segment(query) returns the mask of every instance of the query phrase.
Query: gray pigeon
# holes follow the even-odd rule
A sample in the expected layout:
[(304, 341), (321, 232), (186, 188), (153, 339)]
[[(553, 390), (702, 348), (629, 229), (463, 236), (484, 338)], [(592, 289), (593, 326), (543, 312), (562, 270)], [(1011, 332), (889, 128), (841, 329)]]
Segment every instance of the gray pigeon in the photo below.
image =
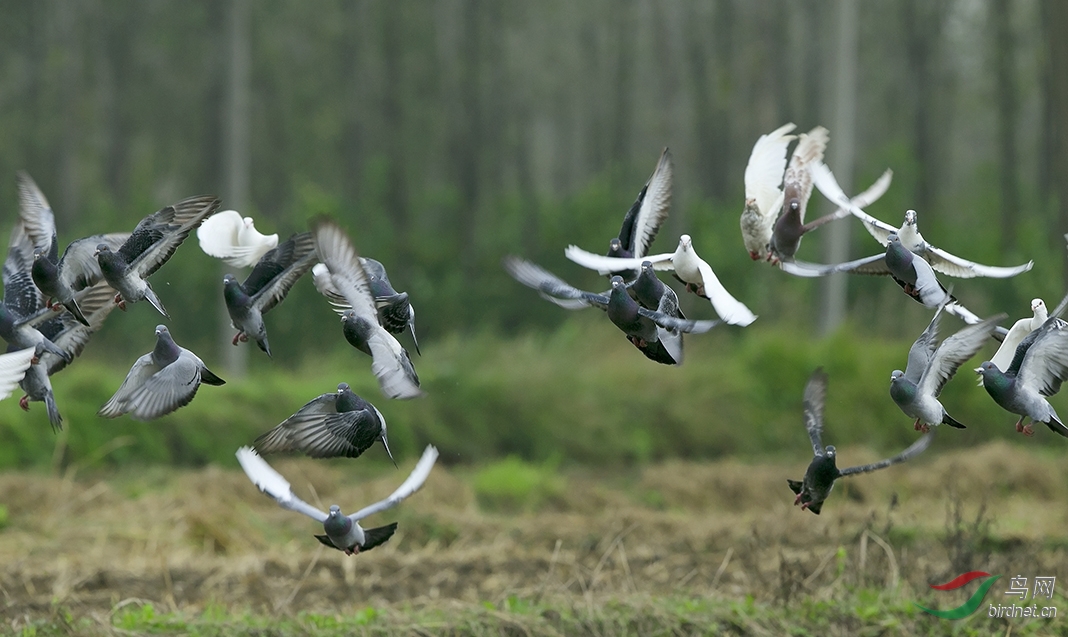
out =
[(89, 322), (79, 306), (79, 292), (93, 285), (103, 277), (98, 262), (93, 256), (93, 252), (98, 244), (105, 243), (115, 250), (129, 237), (129, 233), (101, 234), (83, 238), (70, 243), (60, 259), (54, 214), (47, 200), (31, 177), (23, 171), (18, 171), (17, 178), (19, 197), (19, 215), (33, 245), (31, 274), (33, 281), (41, 292), (48, 298), (48, 304), (52, 310), (57, 311), (63, 306), (83, 325), (88, 326)]
[(202, 382), (211, 385), (221, 385), (226, 383), (208, 369), (200, 358), (190, 351), (177, 345), (172, 338), (166, 325), (158, 325), (155, 329), (157, 340), (154, 350), (138, 359), (117, 391), (98, 412), (99, 416), (114, 418), (127, 413), (136, 420), (149, 421), (170, 413), (191, 402)]
[[(113, 301), (114, 290), (101, 280), (81, 295), (81, 308), (85, 313), (88, 325), (84, 325), (69, 312), (63, 312), (46, 320), (40, 327), (41, 333), (72, 358), (79, 356), (93, 334), (101, 328), (107, 316), (116, 306)], [(54, 431), (62, 429), (62, 420), (51, 386), (50, 377), (67, 367), (68, 361), (52, 352), (45, 352), (27, 371), (19, 384), (25, 393), (18, 403), (24, 411), (29, 411), (29, 401), (45, 402), (49, 419)]]
[[(1003, 372), (991, 361), (983, 362), (978, 371), (982, 378), (984, 387), (997, 404), (1006, 410), (1020, 416), (1015, 429), (1029, 436), (1033, 434), (1033, 422), (1042, 422), (1055, 432), (1068, 438), (1068, 430), (1046, 398), (1057, 393), (1062, 383), (1068, 376), (1068, 323), (1054, 316), (1049, 318), (1039, 329), (1032, 332), (1020, 342), (1009, 368)], [(1032, 422), (1023, 427), (1024, 417), (1030, 417)]]
[[(376, 307), (380, 324), (388, 331), (394, 335), (410, 330), (417, 355), (420, 351), (415, 330), (415, 311), (410, 302), (408, 294), (404, 292), (397, 292), (390, 283), (385, 268), (379, 261), (365, 257), (358, 257), (368, 278), (370, 290)], [(329, 269), (320, 262), (312, 268), (313, 281), (317, 289), (328, 299), (339, 316), (352, 309), (331, 283)]]
[(823, 163), (812, 166), (812, 173), (815, 184), (827, 198), (837, 205), (849, 209), (852, 214), (861, 220), (870, 234), (883, 245), (887, 245), (890, 233), (897, 235), (903, 246), (924, 259), (937, 271), (950, 276), (961, 278), (983, 277), (1002, 278), (1011, 277), (1029, 270), (1033, 267), (1033, 261), (1017, 266), (989, 266), (975, 263), (949, 253), (926, 242), (918, 230), (916, 210), (906, 210), (902, 226), (898, 228), (874, 218), (862, 210), (862, 206), (850, 201), (844, 193), (831, 172)]
[(417, 491), (423, 486), (438, 456), (438, 450), (429, 444), (408, 478), (387, 498), (364, 508), (348, 516), (342, 514), (339, 506), (332, 504), (328, 514), (308, 504), (294, 495), (289, 483), (249, 447), (241, 447), (236, 453), (239, 462), (248, 477), (260, 491), (275, 499), (281, 507), (303, 514), (323, 524), (325, 534), (315, 536), (323, 545), (343, 551), (347, 556), (367, 551), (387, 541), (395, 532), (397, 523), (369, 529), (363, 529), (359, 522), (369, 516), (392, 508)]
[(652, 360), (665, 364), (676, 365), (681, 363), (681, 350), (675, 351), (669, 349), (674, 341), (671, 333), (705, 333), (721, 322), (710, 320), (696, 321), (677, 317), (677, 300), (672, 308), (669, 296), (662, 297), (661, 302), (669, 304), (654, 310), (640, 306), (630, 295), (622, 277), (612, 276), (611, 289), (607, 294), (598, 294), (577, 289), (537, 265), (516, 257), (505, 257), (503, 264), (506, 270), (519, 282), (539, 291), (543, 297), (569, 309), (575, 309), (578, 305), (576, 301), (591, 307), (596, 307), (606, 311), (610, 320), (625, 333), (630, 342)]
[(317, 259), (312, 233), (293, 234), (289, 239), (266, 252), (259, 260), (245, 281), (241, 284), (231, 273), (224, 276), (224, 300), (234, 328), (238, 330), (233, 340), (235, 347), (239, 341), (246, 341), (251, 337), (262, 351), (271, 356), (263, 315), (283, 300), (297, 280), (309, 270)]
[(350, 308), (342, 314), (343, 334), (352, 345), (372, 357), (372, 370), (384, 394), (390, 398), (406, 399), (422, 396), (418, 378), (408, 353), (391, 333), (382, 326), (371, 290), (370, 280), (349, 238), (333, 221), (322, 219), (314, 223), (313, 234), (319, 256), (326, 268), (330, 287), (343, 297)]
[(109, 285), (118, 291), (114, 301), (124, 310), (126, 301), (132, 303), (147, 299), (164, 317), (168, 315), (163, 305), (146, 280), (168, 260), (189, 234), (218, 209), (221, 200), (209, 195), (188, 198), (158, 211), (140, 221), (130, 236), (118, 249), (114, 250), (105, 242), (98, 244), (95, 253), (102, 273)]
[(836, 451), (834, 446), (823, 446), (821, 439), (824, 406), (826, 396), (827, 374), (819, 367), (811, 376), (804, 393), (804, 417), (814, 456), (802, 481), (787, 480), (789, 488), (796, 494), (794, 505), (801, 505), (802, 510), (807, 509), (818, 515), (838, 478), (879, 470), (912, 458), (926, 449), (932, 440), (933, 432), (924, 435), (897, 456), (874, 463), (839, 470), (836, 465)]
[(950, 416), (938, 399), (945, 384), (956, 372), (959, 367), (978, 352), (997, 327), (996, 323), (1008, 315), (1000, 314), (973, 325), (968, 325), (938, 345), (937, 340), (937, 330), (942, 308), (938, 309), (929, 325), (910, 348), (906, 371), (894, 370), (891, 375), (890, 394), (893, 400), (906, 415), (915, 419), (914, 428), (927, 434), (931, 425), (945, 424), (962, 430), (965, 426)]
[(8, 253), (3, 265), (2, 279), (4, 286), (3, 300), (0, 304), (0, 336), (14, 349), (34, 348), (36, 358), (48, 351), (69, 361), (70, 356), (41, 333), (38, 327), (55, 314), (46, 305), (44, 297), (34, 284), (30, 270), (32, 266), (32, 242), (26, 230), (26, 225), (20, 218), (13, 227)]
[(386, 422), (384, 417), (376, 407), (353, 392), (347, 383), (342, 382), (337, 387), (337, 391), (323, 394), (308, 402), (294, 414), (273, 429), (257, 438), (253, 445), (257, 452), (262, 454), (285, 451), (299, 451), (316, 458), (345, 457), (353, 458), (358, 457), (380, 439), (388, 455), (393, 460), (388, 444)]
[[(617, 237), (610, 240), (607, 257), (641, 259), (648, 251), (660, 227), (668, 217), (672, 196), (673, 163), (669, 150), (664, 148), (652, 175), (640, 191), (636, 199), (626, 214)], [(608, 272), (609, 275), (619, 274), (630, 280), (636, 275), (632, 269), (621, 269)]]

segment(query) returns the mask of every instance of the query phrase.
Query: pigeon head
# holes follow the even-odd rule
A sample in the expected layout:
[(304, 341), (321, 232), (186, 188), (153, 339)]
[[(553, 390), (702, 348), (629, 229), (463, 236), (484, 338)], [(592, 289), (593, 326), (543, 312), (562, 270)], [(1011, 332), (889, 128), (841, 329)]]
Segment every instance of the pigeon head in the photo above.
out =
[(617, 274), (610, 279), (610, 283), (613, 290), (625, 290), (626, 285), (622, 277)]
[(895, 381), (903, 377), (904, 373), (900, 370), (893, 370), (891, 374), (891, 382)]
[(164, 334), (167, 334), (169, 338), (169, 331), (166, 326), (161, 324), (156, 326), (155, 330), (155, 334), (158, 338)]
[(686, 234), (680, 235), (679, 247), (681, 250), (686, 251), (692, 249), (692, 241), (690, 235)]
[(787, 202), (786, 209), (787, 207), (787, 212), (800, 213), (801, 204), (799, 198), (792, 198)]
[(350, 386), (346, 383), (343, 382), (338, 384), (337, 389), (337, 394), (342, 394), (350, 391)]
[(832, 445), (826, 445), (824, 455), (830, 457), (834, 457), (836, 454), (836, 448)]
[(324, 522), (324, 529), (328, 536), (340, 537), (345, 535), (352, 529), (352, 521), (346, 516), (342, 515), (338, 505), (331, 505), (327, 519)]
[(1043, 300), (1039, 298), (1034, 298), (1031, 303), (1031, 308), (1033, 312), (1038, 313), (1041, 311), (1043, 313), (1048, 313), (1047, 309)]
[(896, 233), (892, 233), (887, 236), (887, 239), (888, 243), (899, 243), (899, 238), (897, 234)]
[(622, 243), (619, 238), (612, 238), (609, 243), (609, 248), (610, 252), (614, 254), (622, 252), (623, 248)]
[(917, 214), (915, 210), (907, 210), (905, 214), (904, 221), (904, 225), (910, 227), (915, 227), (917, 223)]
[(105, 243), (100, 243), (96, 248), (95, 253), (94, 251), (94, 256), (98, 256), (101, 254), (110, 253), (110, 247)]
[(33, 260), (36, 261), (45, 256), (46, 252), (39, 248), (35, 248), (33, 251)]
[(230, 274), (225, 274), (223, 280), (224, 285), (231, 285), (237, 283), (237, 279), (234, 275)]
[(643, 261), (641, 264), (641, 269), (642, 273), (649, 275), (655, 275), (653, 265), (651, 261)]

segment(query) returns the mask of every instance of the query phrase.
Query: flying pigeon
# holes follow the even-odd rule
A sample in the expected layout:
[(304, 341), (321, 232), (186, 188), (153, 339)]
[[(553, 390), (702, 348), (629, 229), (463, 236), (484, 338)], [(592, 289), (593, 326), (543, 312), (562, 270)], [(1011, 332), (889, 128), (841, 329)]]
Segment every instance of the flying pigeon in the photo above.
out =
[[(1054, 316), (1049, 318), (1042, 326), (1025, 337), (1017, 347), (1013, 360), (1004, 373), (990, 361), (983, 362), (977, 372), (982, 376), (984, 387), (997, 404), (1007, 411), (1021, 416), (1016, 425), (1016, 430), (1029, 436), (1033, 435), (1033, 423), (1042, 422), (1055, 432), (1068, 438), (1068, 430), (1046, 398), (1057, 393), (1062, 383), (1068, 376), (1068, 323)], [(1024, 417), (1030, 417), (1032, 422), (1023, 427)]]
[(897, 228), (871, 217), (858, 206), (852, 204), (839, 186), (830, 170), (821, 163), (812, 166), (812, 173), (815, 184), (825, 196), (838, 206), (846, 208), (863, 222), (870, 234), (883, 245), (887, 245), (890, 235), (896, 235), (904, 247), (926, 260), (934, 270), (958, 278), (986, 277), (997, 278), (1011, 277), (1029, 270), (1033, 267), (1033, 261), (1013, 267), (986, 266), (963, 259), (927, 243), (919, 232), (917, 224), (917, 213), (913, 210), (906, 211), (902, 226)]
[(112, 249), (117, 249), (129, 237), (129, 233), (98, 234), (71, 242), (60, 259), (54, 214), (45, 196), (27, 173), (19, 170), (17, 177), (20, 207), (19, 215), (23, 222), (30, 240), (33, 244), (31, 274), (34, 284), (48, 299), (48, 306), (56, 312), (63, 306), (82, 324), (88, 327), (89, 323), (78, 304), (79, 292), (93, 285), (103, 277), (99, 265), (92, 253), (98, 244), (105, 243)]
[(196, 230), (201, 250), (210, 256), (221, 259), (229, 265), (235, 267), (248, 267), (257, 263), (263, 255), (278, 246), (278, 234), (264, 235), (256, 231), (252, 217), (243, 217), (235, 210), (224, 210), (213, 215), (204, 221)]
[[(1032, 317), (1018, 319), (1003, 337), (1001, 344), (998, 349), (990, 360), (999, 370), (1004, 371), (1008, 369), (1018, 345), (1027, 335), (1041, 327), (1050, 315), (1043, 300), (1039, 298), (1034, 298), (1031, 303)], [(983, 382), (981, 375), (978, 381), (978, 385), (982, 386)], [(980, 372), (979, 367), (973, 371)]]
[(681, 363), (681, 338), (675, 339), (675, 333), (703, 333), (711, 329), (720, 321), (702, 320), (698, 321), (679, 318), (677, 306), (668, 295), (663, 296), (656, 310), (643, 307), (631, 297), (621, 276), (616, 275), (611, 278), (611, 290), (605, 294), (598, 294), (577, 289), (537, 265), (516, 257), (506, 257), (503, 264), (511, 276), (521, 283), (539, 291), (543, 297), (568, 309), (574, 309), (582, 305), (599, 308), (606, 311), (610, 320), (625, 333), (630, 342), (652, 360), (665, 364), (676, 365)]
[(231, 274), (225, 274), (223, 281), (224, 300), (234, 328), (238, 330), (233, 340), (235, 347), (239, 340), (246, 341), (251, 337), (262, 351), (271, 356), (263, 315), (283, 300), (297, 280), (309, 270), (317, 259), (314, 243), (311, 233), (294, 234), (286, 241), (264, 254), (243, 283), (239, 283), (236, 277)]
[(192, 401), (201, 383), (218, 386), (226, 382), (209, 370), (201, 359), (192, 352), (177, 345), (172, 338), (166, 325), (158, 325), (155, 329), (157, 340), (153, 351), (138, 358), (118, 390), (98, 412), (99, 416), (114, 418), (126, 413), (136, 420), (149, 421), (170, 413)]
[(938, 345), (937, 340), (937, 330), (942, 308), (938, 309), (928, 326), (910, 348), (906, 371), (894, 370), (891, 375), (890, 397), (906, 415), (915, 419), (914, 428), (927, 434), (931, 425), (945, 424), (962, 430), (965, 426), (950, 416), (938, 399), (944, 385), (956, 372), (960, 365), (976, 354), (990, 336), (999, 321), (1007, 315), (1001, 314), (974, 325), (968, 325)]
[(691, 237), (685, 234), (680, 237), (676, 252), (647, 256), (641, 259), (621, 259), (602, 256), (587, 252), (573, 245), (569, 246), (565, 251), (565, 257), (584, 267), (596, 270), (603, 274), (622, 269), (640, 269), (642, 261), (650, 261), (656, 270), (673, 270), (675, 278), (686, 285), (687, 290), (709, 300), (717, 314), (727, 323), (743, 326), (748, 325), (757, 318), (746, 306), (730, 295), (719, 281), (709, 264), (699, 257), (693, 248)]
[[(379, 261), (365, 257), (358, 257), (369, 280), (370, 288), (377, 310), (379, 321), (386, 330), (393, 334), (399, 334), (407, 329), (410, 330), (416, 351), (420, 353), (415, 331), (415, 311), (406, 292), (397, 292), (391, 284), (384, 267)], [(327, 297), (336, 312), (341, 316), (346, 311), (352, 309), (338, 291), (334, 289), (330, 279), (329, 271), (324, 264), (318, 263), (312, 269), (313, 282), (318, 290)]]
[[(652, 175), (640, 191), (636, 199), (626, 214), (617, 237), (610, 240), (607, 257), (642, 259), (646, 254), (660, 227), (668, 217), (672, 196), (673, 163), (669, 150), (664, 148)], [(634, 268), (603, 272), (609, 275), (620, 274), (626, 279), (632, 279), (635, 275)]]
[(347, 382), (338, 384), (336, 392), (322, 394), (306, 404), (295, 413), (273, 429), (257, 438), (253, 445), (256, 451), (261, 454), (285, 451), (300, 451), (314, 458), (345, 457), (358, 457), (380, 439), (389, 457), (393, 458), (388, 446), (386, 422), (384, 417), (376, 407), (353, 392)]
[(69, 355), (44, 336), (37, 327), (55, 313), (46, 306), (44, 297), (33, 283), (31, 274), (33, 245), (24, 222), (19, 218), (13, 227), (7, 256), (4, 262), (2, 275), (4, 294), (0, 307), (0, 336), (14, 349), (34, 348), (36, 358), (48, 351), (69, 360)]
[(347, 516), (342, 514), (339, 506), (333, 504), (326, 513), (306, 503), (293, 494), (289, 483), (251, 448), (243, 447), (236, 452), (236, 456), (247, 476), (260, 491), (275, 499), (281, 507), (303, 514), (323, 524), (325, 534), (314, 536), (324, 545), (344, 551), (347, 556), (367, 551), (386, 542), (394, 533), (397, 527), (395, 522), (381, 527), (365, 529), (358, 523), (369, 516), (394, 507), (420, 489), (425, 482), (438, 456), (438, 450), (429, 444), (408, 478), (389, 497)]
[(372, 371), (378, 380), (382, 392), (389, 398), (407, 399), (422, 396), (417, 375), (408, 353), (393, 336), (381, 325), (371, 288), (370, 280), (347, 235), (332, 220), (319, 220), (313, 224), (313, 234), (318, 254), (329, 275), (328, 281), (350, 308), (342, 314), (343, 334), (350, 344), (372, 357)]
[[(39, 328), (42, 334), (73, 359), (81, 354), (93, 333), (101, 328), (107, 316), (116, 306), (113, 301), (114, 290), (103, 281), (99, 281), (81, 296), (81, 307), (87, 315), (88, 325), (84, 325), (68, 312), (63, 312), (48, 319)], [(18, 403), (24, 411), (29, 411), (29, 401), (45, 402), (49, 420), (55, 432), (62, 428), (62, 419), (52, 389), (50, 377), (67, 367), (68, 361), (52, 352), (45, 352), (27, 371), (19, 384), (25, 393)]]
[(744, 244), (752, 260), (768, 259), (768, 249), (777, 213), (782, 209), (782, 191), (780, 187), (787, 164), (786, 152), (790, 143), (797, 136), (788, 134), (795, 129), (794, 123), (789, 123), (772, 132), (761, 136), (754, 146), (744, 173), (745, 203), (740, 220), (740, 225)]
[(131, 303), (146, 299), (164, 316), (169, 316), (146, 279), (167, 261), (189, 233), (217, 210), (221, 200), (209, 195), (188, 198), (158, 211), (140, 221), (128, 239), (116, 251), (103, 242), (98, 245), (94, 254), (98, 260), (104, 278), (118, 293), (115, 298), (121, 309), (125, 309), (125, 303)]
[(933, 437), (933, 432), (924, 435), (897, 456), (874, 463), (839, 470), (836, 465), (836, 451), (834, 446), (823, 447), (821, 437), (823, 422), (823, 410), (826, 396), (827, 374), (819, 367), (811, 377), (806, 387), (804, 397), (804, 411), (805, 425), (811, 441), (814, 456), (802, 481), (787, 480), (788, 486), (797, 495), (793, 503), (818, 515), (838, 478), (869, 472), (885, 468), (912, 458), (927, 449)]
[(773, 263), (792, 259), (798, 248), (803, 234), (827, 222), (848, 215), (848, 210), (831, 214), (811, 222), (806, 226), (804, 222), (806, 209), (813, 188), (810, 167), (813, 163), (821, 162), (829, 138), (828, 129), (818, 126), (807, 133), (798, 136), (798, 142), (783, 178), (783, 199), (780, 213), (773, 227), (767, 250), (768, 254), (767, 259)]

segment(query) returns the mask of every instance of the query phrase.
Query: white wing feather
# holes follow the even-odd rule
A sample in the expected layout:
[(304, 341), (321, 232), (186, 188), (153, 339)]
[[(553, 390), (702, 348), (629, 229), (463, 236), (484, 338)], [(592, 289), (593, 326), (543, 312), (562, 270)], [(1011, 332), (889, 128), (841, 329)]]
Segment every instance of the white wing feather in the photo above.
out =
[(15, 390), (29, 368), (35, 351), (34, 346), (22, 350), (0, 355), (0, 400), (9, 397)]
[(745, 193), (746, 200), (754, 200), (761, 215), (768, 216), (777, 212), (775, 205), (776, 199), (781, 196), (781, 185), (787, 162), (786, 152), (790, 142), (797, 137), (788, 134), (795, 129), (794, 123), (789, 123), (772, 132), (761, 136), (754, 146), (744, 173)]
[(244, 471), (252, 483), (262, 492), (273, 498), (284, 508), (301, 513), (321, 523), (327, 519), (327, 514), (301, 500), (293, 494), (290, 483), (267, 463), (251, 447), (240, 447), (235, 454)]
[(387, 498), (364, 508), (348, 516), (348, 517), (355, 522), (374, 514), (392, 508), (421, 488), (425, 482), (439, 455), (438, 451), (433, 445), (428, 445), (418, 462), (406, 480)]
[(197, 235), (201, 249), (210, 256), (221, 259), (235, 267), (249, 267), (255, 265), (266, 252), (278, 245), (278, 234), (264, 235), (256, 230), (250, 218), (246, 219), (233, 209), (219, 212), (205, 220), (197, 229)]

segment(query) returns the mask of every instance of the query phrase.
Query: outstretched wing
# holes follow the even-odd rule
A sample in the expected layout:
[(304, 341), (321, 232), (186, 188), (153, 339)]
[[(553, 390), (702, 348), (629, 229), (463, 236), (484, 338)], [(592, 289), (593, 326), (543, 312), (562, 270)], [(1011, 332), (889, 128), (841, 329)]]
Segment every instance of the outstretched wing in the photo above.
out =
[[(660, 227), (668, 217), (671, 201), (672, 173), (673, 167), (670, 152), (666, 147), (662, 152), (657, 165), (644, 190), (645, 193), (631, 227), (627, 228), (628, 224), (624, 222), (624, 227), (619, 238), (625, 247), (630, 250), (633, 256), (639, 258), (644, 255), (653, 241)], [(625, 238), (623, 234), (630, 234)]]
[(261, 313), (266, 313), (285, 298), (295, 283), (314, 265), (317, 258), (314, 242), (311, 233), (296, 234), (282, 244), (268, 252), (262, 257), (244, 283), (245, 291), (252, 295), (253, 303), (260, 308)]
[(772, 132), (761, 136), (754, 145), (744, 173), (745, 195), (747, 202), (751, 200), (755, 203), (756, 209), (763, 217), (773, 218), (781, 205), (781, 200), (775, 205), (782, 192), (780, 186), (782, 182), (787, 163), (786, 151), (790, 143), (796, 136), (788, 134), (796, 128), (793, 123), (788, 123)]
[(758, 318), (742, 303), (733, 297), (720, 282), (709, 264), (702, 259), (698, 259), (698, 268), (702, 278), (702, 284), (705, 296), (709, 299), (716, 312), (724, 321), (733, 325), (747, 326)]
[(997, 323), (1008, 316), (1003, 313), (987, 319), (977, 324), (967, 326), (946, 339), (936, 349), (918, 383), (918, 390), (923, 394), (937, 397), (946, 383), (956, 372), (959, 367), (979, 351), (997, 326)]
[(281, 507), (303, 514), (321, 523), (327, 519), (327, 514), (308, 504), (294, 495), (287, 480), (276, 471), (252, 449), (248, 447), (240, 447), (235, 454), (241, 466), (252, 483), (262, 492), (275, 499)]
[(352, 520), (356, 522), (373, 514), (393, 507), (420, 489), (426, 480), (439, 455), (438, 451), (433, 445), (428, 445), (412, 472), (408, 477), (388, 498), (366, 507), (348, 516)]
[(565, 250), (565, 256), (570, 260), (586, 268), (595, 270), (602, 275), (630, 270), (640, 270), (642, 261), (651, 261), (655, 270), (673, 270), (674, 266), (672, 261), (674, 253), (666, 253), (655, 255), (650, 255), (640, 258), (627, 258), (609, 257), (589, 252), (570, 244)]
[(821, 193), (837, 206), (848, 209), (855, 216), (863, 222), (866, 229), (881, 245), (887, 245), (889, 235), (898, 232), (897, 228), (875, 218), (863, 211), (860, 206), (854, 204), (843, 191), (828, 167), (820, 161), (813, 164), (810, 168), (814, 185), (819, 189)]
[(30, 366), (36, 348), (31, 347), (0, 355), (0, 400), (8, 397), (19, 385)]
[(130, 238), (130, 233), (119, 233), (99, 234), (79, 239), (69, 244), (58, 264), (59, 274), (61, 284), (76, 292), (92, 285), (102, 279), (102, 275), (98, 259), (94, 256), (97, 246), (102, 243), (107, 244), (112, 251), (117, 251)]
[(558, 303), (561, 299), (577, 303), (562, 303), (569, 309), (575, 309), (578, 303), (607, 310), (609, 296), (583, 291), (575, 288), (546, 270), (528, 261), (512, 256), (506, 256), (502, 263), (508, 273), (519, 282), (540, 292), (543, 298)]
[(814, 456), (821, 456), (825, 454), (821, 439), (822, 428), (828, 376), (821, 366), (812, 373), (805, 389), (803, 403), (803, 409), (805, 426), (811, 441)]
[(1068, 323), (1056, 317), (1051, 317), (1037, 330), (1024, 339), (1018, 347), (1017, 352), (1033, 337), (1034, 338), (1019, 364), (1018, 383), (1034, 390), (1045, 396), (1051, 396), (1059, 391), (1060, 385), (1068, 376)]
[(1030, 270), (1033, 266), (1033, 260), (1018, 266), (1005, 267), (983, 265), (958, 257), (928, 243), (920, 255), (930, 263), (933, 269), (951, 276), (962, 278), (984, 277), (995, 278), (1008, 278)]
[(807, 133), (803, 133), (798, 136), (798, 142), (785, 173), (783, 180), (783, 191), (784, 201), (797, 198), (800, 204), (800, 222), (804, 222), (807, 205), (810, 198), (813, 186), (813, 180), (811, 169), (813, 165), (822, 162), (824, 151), (828, 142), (829, 134), (826, 128), (818, 126)]
[(328, 280), (333, 290), (342, 297), (355, 314), (373, 324), (378, 324), (377, 312), (368, 277), (354, 247), (345, 232), (334, 221), (327, 219), (319, 219), (313, 225), (313, 235), (317, 252), (329, 275)]
[(921, 453), (929, 447), (934, 435), (934, 429), (932, 431), (924, 435), (902, 452), (894, 457), (870, 464), (852, 467), (840, 470), (839, 477), (842, 477), (879, 470), (905, 461)]
[(127, 240), (120, 248), (119, 252), (127, 262), (130, 268), (142, 278), (147, 278), (162, 266), (191, 232), (218, 209), (221, 201), (212, 195), (191, 197), (160, 210), (141, 221)]
[[(19, 201), (19, 216), (23, 223), (27, 234), (34, 247), (55, 258), (54, 252), (59, 248), (55, 245), (56, 231), (54, 213), (47, 199), (29, 174), (24, 171), (17, 171), (16, 178)], [(31, 260), (33, 251), (31, 248), (30, 253)]]
[(937, 336), (938, 327), (943, 307), (938, 309), (927, 327), (915, 341), (909, 349), (908, 360), (904, 375), (905, 378), (914, 384), (919, 384), (921, 378), (938, 345)]

